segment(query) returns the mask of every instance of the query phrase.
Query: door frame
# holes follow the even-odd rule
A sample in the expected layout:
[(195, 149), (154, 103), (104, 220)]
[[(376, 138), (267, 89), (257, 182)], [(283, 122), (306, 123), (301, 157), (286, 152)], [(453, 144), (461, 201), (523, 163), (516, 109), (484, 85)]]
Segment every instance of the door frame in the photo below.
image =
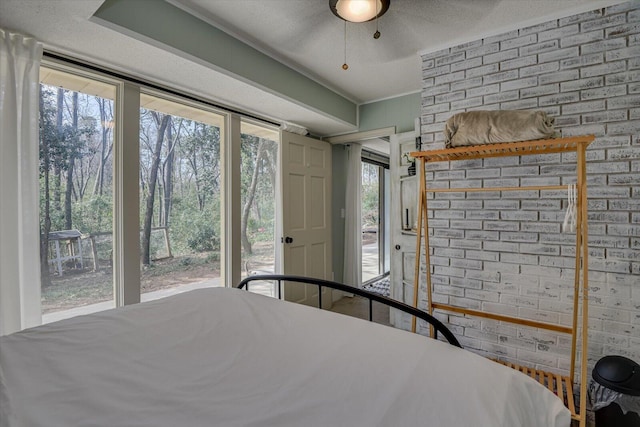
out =
[[(371, 130), (340, 135), (324, 138), (324, 140), (334, 145), (346, 145), (352, 143), (360, 143), (369, 140), (390, 137), (396, 133), (396, 129), (395, 125), (390, 127), (380, 128)], [(339, 218), (344, 218), (339, 215), (340, 210), (344, 211), (344, 200), (342, 205), (334, 205), (334, 219)], [(336, 233), (334, 231), (334, 248), (338, 245), (344, 245), (344, 240), (339, 241), (335, 237)], [(334, 292), (334, 302), (345, 295), (341, 292)], [(334, 277), (334, 281), (343, 282), (343, 277)], [(334, 260), (334, 271), (335, 271), (337, 263), (341, 260)], [(336, 219), (334, 222), (334, 228), (337, 224), (341, 224)], [(343, 253), (340, 251), (334, 251), (334, 253)], [(343, 235), (343, 233), (339, 233), (339, 235)]]

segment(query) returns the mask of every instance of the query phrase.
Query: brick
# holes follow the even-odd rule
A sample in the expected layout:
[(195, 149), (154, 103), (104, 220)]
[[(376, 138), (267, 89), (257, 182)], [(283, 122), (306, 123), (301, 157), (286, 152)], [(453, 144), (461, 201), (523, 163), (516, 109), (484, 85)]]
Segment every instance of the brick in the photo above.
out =
[(600, 64), (604, 63), (604, 55), (601, 53), (595, 53), (597, 54), (583, 55), (578, 57), (566, 59), (560, 61), (560, 69), (566, 69), (578, 67), (582, 67)]
[(568, 114), (583, 113), (588, 112), (601, 111), (605, 109), (605, 100), (595, 100), (597, 101), (580, 102), (562, 105), (562, 114)]
[(640, 212), (640, 200), (628, 199), (623, 200), (611, 200), (609, 203), (609, 208), (612, 210), (616, 210), (633, 211)]
[(515, 30), (504, 33), (493, 36), (487, 37), (484, 39), (484, 43), (487, 44), (498, 42), (505, 40), (512, 39), (518, 37), (518, 30)]
[(625, 134), (623, 135), (632, 134), (636, 134), (640, 133), (640, 120), (635, 120), (633, 121), (627, 121), (615, 123), (611, 123), (607, 124), (607, 128), (608, 134), (612, 135), (616, 135)]
[(538, 77), (534, 76), (533, 77), (525, 78), (516, 80), (508, 81), (500, 83), (501, 90), (506, 91), (525, 88), (533, 87), (538, 85)]
[(541, 85), (560, 82), (569, 81), (575, 80), (579, 78), (579, 70), (566, 70), (555, 73), (546, 75), (542, 75), (538, 77), (539, 81)]
[(600, 76), (596, 77), (581, 79), (574, 79), (570, 81), (560, 83), (560, 90), (563, 92), (567, 92), (571, 91), (588, 89), (602, 87), (604, 84), (604, 76)]
[(501, 50), (508, 49), (529, 45), (537, 43), (537, 34), (533, 33), (534, 34), (530, 34), (522, 35), (519, 37), (502, 41), (500, 44)]
[(636, 58), (640, 56), (640, 46), (635, 46), (631, 47), (614, 50), (609, 50), (605, 53), (605, 57), (607, 61), (613, 61), (630, 58)]
[(451, 53), (454, 53), (460, 51), (465, 51), (471, 48), (477, 47), (482, 45), (482, 40), (477, 40), (473, 41), (458, 45), (451, 48)]
[(452, 72), (444, 75), (436, 76), (435, 79), (435, 84), (438, 85), (455, 81), (463, 80), (465, 77), (465, 72), (463, 71), (460, 71), (456, 72)]
[(559, 40), (550, 40), (544, 42), (522, 47), (520, 49), (520, 55), (527, 56), (525, 55), (537, 54), (556, 50), (559, 46)]
[(516, 59), (508, 60), (500, 62), (500, 70), (504, 71), (506, 70), (519, 68), (536, 64), (538, 63), (537, 55), (531, 55), (529, 56), (525, 56), (517, 57)]
[(581, 45), (580, 50), (581, 54), (585, 55), (598, 52), (605, 52), (608, 50), (618, 49), (626, 46), (626, 40), (623, 38), (616, 38), (614, 39), (609, 39)]
[(554, 72), (559, 70), (559, 62), (551, 62), (549, 63), (541, 64), (528, 67), (523, 67), (525, 68), (520, 69), (520, 76), (524, 77)]
[(619, 73), (615, 74), (612, 74), (605, 76), (605, 81), (607, 85), (613, 85), (626, 83), (630, 83), (640, 81), (640, 72), (630, 71), (628, 72)]
[(484, 230), (495, 231), (519, 231), (519, 224), (515, 222), (501, 221), (484, 221)]
[(560, 27), (560, 28), (543, 31), (538, 34), (538, 41), (541, 42), (554, 39), (561, 39), (563, 38), (579, 32), (579, 25), (575, 24)]
[(562, 26), (590, 20), (596, 19), (604, 15), (600, 9), (596, 9), (591, 11), (563, 18), (559, 20), (559, 25)]
[(446, 55), (450, 54), (450, 50), (449, 48), (445, 48), (445, 49), (440, 50), (423, 54), (422, 54), (421, 58), (422, 56), (423, 61)]
[(573, 92), (569, 92), (552, 95), (548, 96), (540, 97), (538, 101), (540, 106), (549, 105), (566, 104), (579, 101), (580, 97), (579, 96), (579, 92), (575, 91)]
[(581, 99), (586, 100), (602, 98), (606, 98), (609, 99), (614, 97), (618, 97), (626, 94), (627, 90), (626, 85), (619, 85), (617, 86), (608, 86), (599, 88), (583, 90), (580, 94)]
[(601, 75), (603, 75), (620, 72), (625, 70), (626, 65), (624, 61), (619, 61), (598, 65), (582, 68), (580, 71), (581, 78), (591, 77)]
[(436, 66), (440, 66), (457, 62), (463, 61), (465, 58), (465, 54), (464, 52), (460, 52), (458, 53), (452, 53), (435, 59), (435, 64)]
[(605, 38), (611, 38), (625, 36), (632, 34), (640, 33), (640, 24), (634, 23), (630, 24), (624, 24), (609, 28), (605, 29)]
[(453, 82), (450, 83), (451, 91), (457, 91), (482, 86), (482, 77), (469, 78), (468, 75), (465, 80)]
[(475, 98), (469, 98), (458, 101), (455, 101), (451, 102), (451, 108), (456, 110), (461, 109), (465, 109), (473, 107), (482, 106), (483, 104), (483, 99), (482, 97), (479, 97)]
[(423, 70), (432, 68), (435, 66), (435, 62), (433, 59), (429, 59), (427, 60), (423, 60), (422, 63), (422, 68)]
[(607, 104), (609, 109), (625, 108), (640, 107), (640, 97), (632, 95), (627, 96), (619, 96), (608, 100)]
[(450, 65), (445, 65), (445, 66), (423, 69), (422, 72), (423, 79), (425, 78), (441, 76), (450, 73)]
[(601, 40), (603, 39), (605, 34), (603, 30), (598, 30), (594, 31), (588, 32), (583, 32), (573, 35), (560, 38), (560, 47), (562, 48), (579, 45)]
[(458, 100), (464, 99), (465, 97), (464, 91), (460, 91), (458, 92), (449, 92), (445, 94), (437, 95), (435, 99), (436, 104), (440, 104)]
[(484, 96), (484, 103), (497, 103), (507, 101), (519, 100), (519, 93), (516, 89), (515, 91), (500, 92), (500, 93)]
[(611, 14), (623, 12), (631, 10), (632, 11), (629, 15), (635, 12), (640, 12), (637, 5), (632, 1), (631, 1), (607, 7), (604, 14)]
[(555, 61), (567, 59), (567, 58), (578, 57), (579, 53), (579, 49), (576, 45), (575, 47), (564, 48), (545, 53), (541, 53), (537, 56), (540, 63), (543, 63)]
[(490, 64), (516, 58), (518, 57), (518, 49), (511, 49), (509, 50), (502, 50), (495, 53), (483, 56), (483, 64)]
[(482, 65), (482, 60), (481, 56), (476, 58), (469, 59), (461, 62), (451, 64), (451, 71), (454, 72), (462, 70), (466, 70), (466, 69), (478, 67)]
[(431, 87), (427, 88), (425, 88), (422, 92), (423, 96), (428, 97), (438, 95), (440, 95), (451, 92), (450, 85), (448, 84), (442, 84), (440, 85), (435, 85)]
[(483, 76), (483, 83), (488, 84), (505, 81), (510, 80), (517, 79), (519, 75), (517, 70), (511, 70), (507, 71), (491, 74)]
[(602, 29), (616, 25), (626, 24), (626, 16), (623, 14), (618, 14), (616, 15), (611, 15), (607, 16), (591, 21), (585, 22), (581, 24), (581, 31), (585, 32), (598, 29)]
[(472, 68), (465, 70), (466, 78), (470, 78), (480, 76), (484, 76), (493, 73), (497, 72), (499, 70), (499, 66), (498, 62), (493, 64), (485, 65), (480, 67)]
[(467, 59), (494, 53), (499, 51), (499, 43), (487, 43), (485, 42), (482, 46), (473, 48), (466, 51), (466, 55)]
[(530, 99), (525, 99), (514, 101), (504, 102), (500, 104), (500, 109), (509, 109), (524, 110), (533, 109), (538, 107), (538, 98), (528, 98)]

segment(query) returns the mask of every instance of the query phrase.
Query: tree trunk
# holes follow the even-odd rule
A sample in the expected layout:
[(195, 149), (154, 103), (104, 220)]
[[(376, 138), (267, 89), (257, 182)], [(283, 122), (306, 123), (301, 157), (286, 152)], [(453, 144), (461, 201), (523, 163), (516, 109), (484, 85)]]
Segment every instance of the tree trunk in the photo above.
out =
[(63, 157), (61, 153), (62, 151), (62, 145), (65, 144), (64, 138), (63, 127), (64, 92), (64, 89), (58, 87), (57, 94), (56, 125), (56, 127), (58, 134), (58, 143), (60, 150), (55, 156), (54, 165), (54, 195), (53, 199), (54, 209), (58, 214), (62, 211), (61, 196), (61, 185), (62, 167)]
[[(49, 145), (46, 138), (42, 137), (41, 141), (42, 147), (41, 152), (42, 158), (43, 180), (44, 212), (42, 212), (43, 220), (41, 232), (40, 245), (41, 286), (47, 286), (51, 285), (51, 280), (49, 272), (48, 253), (48, 249), (49, 243), (48, 236), (51, 229), (50, 210), (49, 177), (50, 160), (49, 151)], [(44, 130), (44, 102), (42, 92), (42, 87), (40, 87), (40, 95), (39, 99), (40, 107), (40, 128)]]
[[(169, 126), (167, 130), (167, 139), (171, 145), (167, 157), (165, 164), (164, 174), (164, 222), (161, 226), (169, 227), (173, 192), (173, 169), (175, 153), (174, 148), (176, 144), (172, 137), (172, 128)], [(179, 134), (175, 136), (177, 138)]]
[(249, 215), (255, 196), (260, 170), (259, 165), (262, 159), (264, 150), (264, 144), (261, 139), (259, 139), (254, 168), (249, 188), (248, 188), (244, 206), (243, 206), (241, 222), (241, 243), (245, 254), (249, 255), (253, 253), (251, 243), (248, 238), (247, 231)]
[[(72, 229), (72, 210), (73, 180), (74, 166), (77, 149), (76, 145), (78, 141), (74, 141), (74, 149), (70, 151), (69, 161), (66, 173), (65, 204), (64, 214), (65, 222), (65, 227), (67, 230)], [(78, 92), (73, 92), (72, 119), (72, 126), (77, 139), (78, 130)]]
[(157, 124), (158, 128), (150, 173), (148, 184), (149, 188), (144, 221), (142, 241), (143, 249), (142, 258), (142, 262), (145, 266), (150, 264), (150, 242), (152, 221), (156, 187), (158, 171), (160, 163), (160, 158), (164, 136), (170, 117), (169, 115), (162, 115), (161, 119), (159, 113), (151, 112)]
[(108, 134), (109, 130), (107, 126), (107, 121), (105, 105), (105, 100), (101, 98), (95, 97), (98, 104), (100, 113), (101, 129), (101, 141), (99, 153), (99, 164), (93, 192), (94, 195), (102, 195), (103, 193), (104, 172), (106, 160)]

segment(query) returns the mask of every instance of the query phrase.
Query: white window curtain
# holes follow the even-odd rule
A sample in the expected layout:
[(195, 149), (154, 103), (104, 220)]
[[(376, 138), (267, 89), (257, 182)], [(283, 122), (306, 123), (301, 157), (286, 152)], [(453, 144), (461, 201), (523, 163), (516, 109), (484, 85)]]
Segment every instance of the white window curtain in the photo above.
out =
[(362, 148), (360, 144), (351, 144), (348, 148), (348, 166), (346, 188), (345, 215), (345, 234), (343, 278), (344, 283), (358, 288), (362, 287), (362, 237), (361, 214), (361, 168), (361, 158)]
[(40, 325), (41, 319), (39, 224), (39, 104), (39, 70), (43, 45), (32, 38), (9, 32), (0, 28), (0, 335), (5, 335), (25, 328)]

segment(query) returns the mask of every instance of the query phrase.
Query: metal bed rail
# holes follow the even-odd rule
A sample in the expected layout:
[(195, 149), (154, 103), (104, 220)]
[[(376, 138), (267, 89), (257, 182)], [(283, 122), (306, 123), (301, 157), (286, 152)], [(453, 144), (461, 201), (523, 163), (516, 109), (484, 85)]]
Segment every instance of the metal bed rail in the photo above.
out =
[(434, 337), (437, 338), (439, 332), (452, 345), (462, 348), (459, 342), (450, 330), (440, 321), (428, 313), (396, 300), (358, 288), (336, 282), (308, 277), (287, 275), (269, 275), (256, 275), (250, 276), (241, 281), (236, 287), (242, 289), (249, 291), (250, 283), (254, 281), (265, 281), (276, 282), (277, 293), (278, 299), (282, 299), (282, 282), (289, 282), (307, 284), (318, 286), (318, 308), (322, 309), (322, 288), (324, 287), (341, 291), (357, 295), (368, 299), (369, 303), (369, 321), (373, 321), (372, 311), (373, 301), (383, 304), (425, 321), (431, 325), (434, 329)]

